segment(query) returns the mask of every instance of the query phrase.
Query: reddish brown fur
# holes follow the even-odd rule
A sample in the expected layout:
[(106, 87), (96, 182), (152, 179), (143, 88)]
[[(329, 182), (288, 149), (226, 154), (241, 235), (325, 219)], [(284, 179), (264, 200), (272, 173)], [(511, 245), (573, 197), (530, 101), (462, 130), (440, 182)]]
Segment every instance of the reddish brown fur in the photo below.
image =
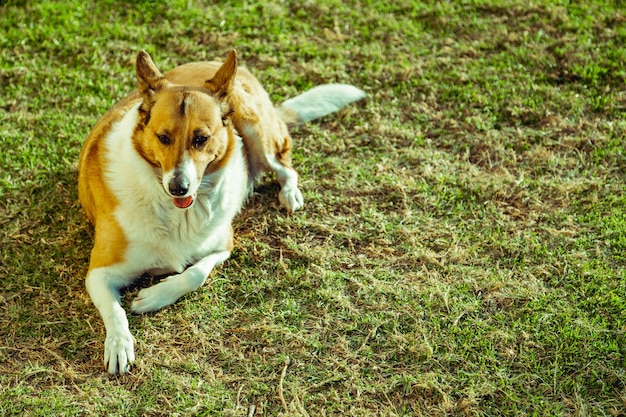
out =
[[(199, 179), (204, 175), (208, 164), (215, 161), (218, 165), (214, 167), (209, 166), (209, 172), (214, 171), (227, 154), (229, 154), (234, 144), (232, 129), (224, 125), (219, 102), (200, 88), (170, 87), (157, 94), (154, 104), (150, 109), (150, 122), (135, 133), (134, 139), (135, 147), (142, 156), (152, 164), (159, 167), (165, 172), (172, 170), (180, 163), (183, 155), (187, 154), (193, 159), (198, 170), (197, 175)], [(197, 149), (192, 146), (192, 140), (195, 135), (206, 136), (210, 138), (202, 149)], [(157, 135), (165, 135), (172, 141), (165, 145), (156, 140)], [(180, 111), (184, 108), (185, 112)]]
[(126, 113), (139, 99), (139, 94), (134, 92), (110, 109), (98, 122), (93, 128), (84, 145), (79, 158), (78, 188), (80, 201), (89, 219), (96, 227), (96, 236), (104, 235), (101, 240), (96, 240), (91, 254), (89, 270), (102, 266), (118, 263), (123, 259), (127, 244), (123, 231), (114, 219), (113, 214), (115, 208), (119, 203), (104, 181), (103, 167), (107, 166), (108, 162), (105, 154), (100, 148), (103, 139), (110, 130), (112, 125), (123, 117)]

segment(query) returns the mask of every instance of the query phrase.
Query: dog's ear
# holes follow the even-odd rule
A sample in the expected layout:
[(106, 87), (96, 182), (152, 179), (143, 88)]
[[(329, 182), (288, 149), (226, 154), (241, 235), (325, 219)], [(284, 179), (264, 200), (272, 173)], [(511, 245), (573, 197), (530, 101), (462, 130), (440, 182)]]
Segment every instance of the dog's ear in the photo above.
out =
[(205, 87), (220, 98), (222, 98), (230, 93), (237, 70), (237, 52), (233, 49), (228, 55), (225, 61), (217, 71), (213, 78), (205, 82)]
[(167, 81), (163, 75), (156, 66), (150, 56), (145, 50), (141, 50), (138, 54), (136, 61), (136, 74), (139, 86), (139, 89), (142, 95), (152, 95), (167, 84)]
[(156, 66), (150, 56), (145, 50), (141, 50), (137, 55), (136, 64), (136, 75), (138, 83), (138, 88), (143, 98), (143, 102), (140, 108), (140, 112), (144, 121), (144, 125), (148, 123), (150, 116), (150, 110), (154, 102), (154, 96), (158, 91), (168, 85), (168, 81), (166, 79)]

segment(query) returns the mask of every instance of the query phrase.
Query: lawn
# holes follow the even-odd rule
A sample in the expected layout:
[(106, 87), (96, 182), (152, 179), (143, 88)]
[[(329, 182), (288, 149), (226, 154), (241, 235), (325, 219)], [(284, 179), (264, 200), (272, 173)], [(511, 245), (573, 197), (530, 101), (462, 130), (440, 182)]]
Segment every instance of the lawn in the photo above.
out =
[[(626, 416), (626, 5), (621, 1), (340, 1), (145, 1), (11, 1), (0, 1), (0, 345), (0, 414), (4, 416), (618, 416)], [(277, 103), (319, 83), (351, 83), (367, 91), (367, 99), (324, 119), (293, 129), (295, 168), (300, 172), (305, 209), (290, 216), (279, 207), (275, 179), (266, 177), (235, 222), (236, 246), (231, 259), (214, 271), (203, 288), (155, 314), (128, 316), (136, 341), (137, 362), (128, 376), (110, 377), (102, 366), (104, 327), (83, 286), (94, 234), (78, 202), (76, 162), (83, 142), (93, 124), (116, 101), (135, 88), (134, 57), (145, 48), (163, 71), (185, 62), (225, 57), (233, 47)], [(127, 308), (137, 289), (123, 297)]]

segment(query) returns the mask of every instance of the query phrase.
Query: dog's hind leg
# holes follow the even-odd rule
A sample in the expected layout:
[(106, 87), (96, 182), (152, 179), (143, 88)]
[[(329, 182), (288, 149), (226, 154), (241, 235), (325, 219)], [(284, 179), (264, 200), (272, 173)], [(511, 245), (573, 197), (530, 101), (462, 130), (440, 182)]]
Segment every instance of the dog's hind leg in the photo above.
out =
[(251, 180), (257, 180), (263, 172), (270, 170), (274, 172), (281, 187), (279, 195), (279, 201), (289, 212), (293, 212), (303, 207), (304, 203), (302, 194), (298, 187), (298, 174), (291, 164), (291, 149), (292, 143), (286, 125), (274, 115), (267, 115), (266, 124), (247, 122), (240, 122), (237, 128), (241, 132), (246, 149)]
[(145, 313), (158, 310), (168, 305), (172, 304), (185, 294), (196, 290), (204, 284), (210, 272), (215, 266), (224, 262), (230, 255), (230, 251), (223, 251), (210, 254), (188, 268), (183, 272), (179, 274), (170, 276), (158, 283), (150, 287), (141, 290), (136, 298), (132, 301), (131, 310), (135, 313)]
[(302, 194), (298, 187), (298, 173), (289, 165), (285, 164), (272, 154), (268, 154), (266, 158), (267, 163), (272, 171), (276, 172), (277, 180), (282, 188), (279, 194), (279, 201), (289, 212), (293, 212), (303, 207), (304, 203)]

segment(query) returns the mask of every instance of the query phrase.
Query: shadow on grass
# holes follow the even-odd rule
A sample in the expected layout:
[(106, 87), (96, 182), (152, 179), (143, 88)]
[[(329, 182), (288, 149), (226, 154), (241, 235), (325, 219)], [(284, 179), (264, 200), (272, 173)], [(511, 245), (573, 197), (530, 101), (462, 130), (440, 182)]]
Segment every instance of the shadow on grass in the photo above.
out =
[(98, 318), (84, 290), (84, 275), (87, 269), (89, 253), (92, 241), (91, 229), (78, 203), (76, 186), (77, 172), (69, 168), (63, 171), (34, 177), (20, 188), (5, 192), (0, 217), (0, 245), (2, 253), (0, 270), (3, 276), (3, 285), (0, 294), (0, 370), (12, 374), (21, 369), (38, 368), (63, 369), (92, 366), (94, 351), (94, 337), (101, 338), (100, 333), (93, 324)]

